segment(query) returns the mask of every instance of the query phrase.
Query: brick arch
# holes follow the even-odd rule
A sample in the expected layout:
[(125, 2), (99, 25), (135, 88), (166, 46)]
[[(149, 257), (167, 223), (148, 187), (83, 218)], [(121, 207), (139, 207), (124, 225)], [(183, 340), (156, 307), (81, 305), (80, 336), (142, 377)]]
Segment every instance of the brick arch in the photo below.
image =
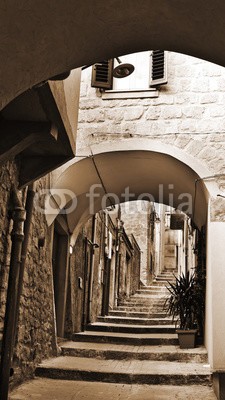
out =
[(156, 48), (160, 48), (193, 55), (225, 66), (225, 28), (224, 24), (225, 4), (222, 0), (212, 1), (208, 0), (195, 2), (191, 0), (185, 2), (175, 1), (169, 3), (162, 0), (134, 2), (127, 0), (110, 0), (106, 2), (89, 0), (79, 0), (75, 2), (71, 0), (60, 0), (56, 2), (40, 1), (36, 7), (25, 2), (14, 2), (13, 6), (2, 7), (0, 15), (1, 37), (1, 55), (0, 78), (1, 95), (0, 102), (0, 109), (18, 95), (35, 84), (67, 70), (98, 61), (103, 58)]
[[(150, 193), (155, 201), (179, 207), (184, 198), (182, 194), (187, 193), (191, 196), (192, 208), (190, 214), (197, 226), (202, 227), (206, 222), (208, 197), (215, 197), (219, 190), (214, 180), (203, 183), (202, 178), (211, 174), (207, 167), (189, 154), (173, 146), (167, 145), (154, 141), (136, 139), (123, 142), (103, 143), (92, 147), (91, 152), (89, 148), (83, 149), (79, 154), (83, 154), (83, 158), (76, 158), (54, 173), (52, 188), (53, 197), (57, 200), (58, 193), (62, 194), (67, 189), (69, 197), (75, 194), (77, 201), (77, 206), (68, 214), (67, 218), (71, 233), (78, 229), (90, 216), (102, 209), (102, 202), (105, 192), (115, 194), (118, 198), (118, 202), (123, 202), (126, 186), (134, 195), (130, 200), (140, 199), (141, 193)], [(67, 198), (53, 214), (48, 206), (46, 212), (49, 225), (53, 222), (58, 213), (69, 202)], [(96, 185), (93, 191), (96, 195), (94, 205), (90, 211), (88, 192), (90, 194), (92, 185)], [(163, 188), (163, 198), (159, 196)], [(169, 196), (173, 196), (173, 204), (172, 204)], [(109, 201), (106, 205), (110, 205)]]

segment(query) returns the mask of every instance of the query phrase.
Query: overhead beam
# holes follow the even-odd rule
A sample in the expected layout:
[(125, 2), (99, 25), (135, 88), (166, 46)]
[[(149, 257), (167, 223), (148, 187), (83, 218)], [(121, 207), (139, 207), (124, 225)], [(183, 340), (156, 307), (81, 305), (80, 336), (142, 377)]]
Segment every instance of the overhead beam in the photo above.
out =
[(63, 156), (32, 156), (30, 157), (21, 157), (21, 164), (19, 176), (19, 187), (21, 188), (25, 186), (38, 179), (44, 175), (50, 172), (54, 169), (62, 165), (67, 162), (71, 158)]
[(48, 117), (48, 119), (52, 121), (57, 128), (58, 132), (58, 136), (57, 140), (61, 149), (61, 153), (69, 156), (72, 158), (75, 153), (75, 143), (74, 138), (70, 137), (69, 132), (71, 128), (67, 120), (67, 128), (64, 123), (63, 118), (66, 119), (66, 112), (64, 116), (60, 113), (56, 100), (50, 87), (49, 82), (43, 85), (34, 89), (38, 94), (41, 105), (43, 109)]
[(0, 120), (0, 164), (2, 164), (8, 160), (16, 157), (20, 153), (36, 142), (46, 140), (51, 134), (51, 122), (40, 122), (18, 121), (12, 121)]

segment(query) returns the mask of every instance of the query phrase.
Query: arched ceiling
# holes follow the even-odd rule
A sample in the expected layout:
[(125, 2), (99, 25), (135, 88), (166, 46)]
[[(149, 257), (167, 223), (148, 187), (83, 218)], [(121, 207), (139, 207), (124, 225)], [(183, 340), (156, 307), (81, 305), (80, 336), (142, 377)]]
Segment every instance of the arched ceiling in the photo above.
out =
[(224, 22), (225, 10), (225, 2), (221, 0), (150, 0), (106, 0), (63, 0), (52, 1), (48, 0), (28, 1), (11, 0), (0, 4), (0, 109), (18, 95), (34, 85), (50, 77), (85, 64), (91, 64), (102, 59), (133, 52), (159, 48), (166, 50), (171, 50), (199, 57), (225, 66), (225, 26)]
[[(68, 166), (58, 177), (53, 186), (53, 193), (55, 200), (49, 203), (54, 209), (56, 203), (60, 204), (61, 210), (73, 195), (78, 200), (76, 205), (67, 216), (68, 225), (71, 233), (92, 215), (105, 207), (115, 203), (123, 202), (127, 200), (148, 199), (157, 202), (163, 203), (185, 211), (184, 202), (189, 209), (189, 214), (199, 228), (205, 224), (207, 215), (207, 192), (197, 173), (186, 164), (171, 155), (155, 151), (141, 150), (123, 150), (100, 153), (96, 154), (92, 157), (85, 158)], [(48, 224), (52, 223), (58, 212), (54, 214), (48, 206), (47, 211)], [(64, 203), (58, 198), (64, 193), (69, 194)], [(104, 196), (106, 192), (109, 196)], [(128, 197), (125, 197), (126, 192)], [(110, 197), (111, 201), (107, 198)]]

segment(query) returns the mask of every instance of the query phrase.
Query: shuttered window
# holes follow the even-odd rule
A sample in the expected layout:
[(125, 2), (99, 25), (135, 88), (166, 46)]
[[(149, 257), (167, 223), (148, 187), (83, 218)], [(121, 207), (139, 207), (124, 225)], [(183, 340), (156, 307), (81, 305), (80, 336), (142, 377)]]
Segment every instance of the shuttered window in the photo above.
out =
[(115, 60), (111, 59), (109, 60), (105, 60), (100, 63), (97, 63), (93, 65), (92, 70), (92, 75), (91, 86), (93, 87), (107, 89), (112, 89), (113, 75), (112, 76), (114, 61)]
[(167, 83), (167, 62), (166, 57), (167, 55), (165, 51), (159, 50), (155, 50), (151, 52), (150, 63), (150, 87), (153, 87)]
[[(129, 62), (135, 66), (134, 73), (128, 77), (120, 79), (113, 78), (114, 59), (108, 60), (93, 65), (92, 70), (92, 75), (91, 86), (93, 87), (111, 90), (110, 89), (127, 91), (132, 90), (145, 90), (151, 87), (156, 87), (167, 83), (167, 52), (159, 50), (155, 50), (150, 52), (136, 53), (132, 55), (121, 56), (122, 62)], [(149, 60), (149, 54), (150, 56), (150, 63)]]

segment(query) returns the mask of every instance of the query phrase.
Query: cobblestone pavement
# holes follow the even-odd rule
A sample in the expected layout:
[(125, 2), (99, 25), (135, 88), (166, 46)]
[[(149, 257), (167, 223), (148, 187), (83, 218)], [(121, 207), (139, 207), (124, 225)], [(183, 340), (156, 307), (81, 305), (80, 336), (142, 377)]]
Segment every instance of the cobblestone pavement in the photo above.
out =
[(45, 379), (36, 378), (22, 385), (11, 393), (8, 400), (103, 400), (107, 399), (120, 400), (204, 400), (216, 400), (216, 397), (213, 392), (213, 389), (207, 386), (192, 385), (190, 386), (175, 386), (159, 385), (155, 386), (141, 385), (131, 385), (106, 383), (88, 382), (72, 381)]

